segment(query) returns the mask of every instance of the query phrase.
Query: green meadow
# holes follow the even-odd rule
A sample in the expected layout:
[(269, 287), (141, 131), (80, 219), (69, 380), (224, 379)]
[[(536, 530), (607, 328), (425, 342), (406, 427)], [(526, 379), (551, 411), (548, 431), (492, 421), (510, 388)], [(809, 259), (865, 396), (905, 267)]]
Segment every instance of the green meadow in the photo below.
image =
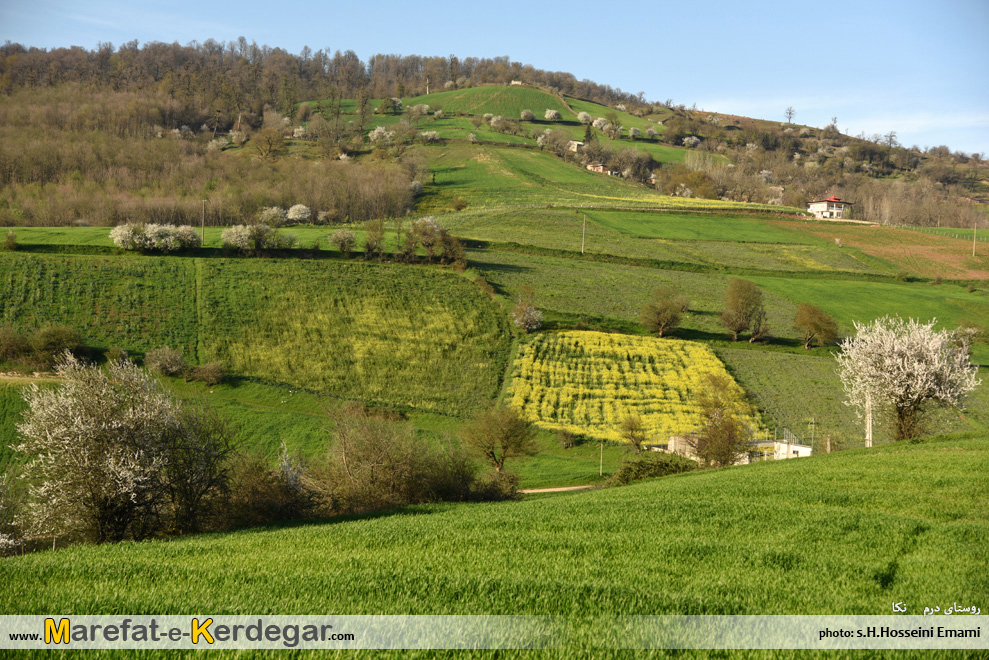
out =
[[(416, 506), (382, 515), (131, 544), (70, 548), (0, 561), (0, 609), (27, 614), (70, 612), (257, 614), (539, 614), (565, 616), (572, 624), (558, 649), (524, 652), (524, 657), (625, 657), (613, 649), (623, 641), (616, 631), (595, 638), (594, 623), (615, 615), (718, 614), (887, 614), (893, 600), (910, 604), (979, 603), (989, 589), (989, 553), (982, 542), (989, 530), (982, 494), (989, 487), (986, 439), (933, 441), (713, 471), (687, 473), (626, 487), (504, 503)], [(922, 657), (979, 657), (977, 653), (953, 653)], [(502, 658), (512, 654), (490, 651), (477, 655)]]

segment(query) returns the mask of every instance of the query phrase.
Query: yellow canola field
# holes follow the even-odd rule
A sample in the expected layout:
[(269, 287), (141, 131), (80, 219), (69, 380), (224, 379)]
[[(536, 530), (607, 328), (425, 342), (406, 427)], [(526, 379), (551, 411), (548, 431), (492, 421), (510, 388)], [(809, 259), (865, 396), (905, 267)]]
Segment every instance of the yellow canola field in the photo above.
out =
[[(670, 436), (686, 434), (699, 428), (700, 418), (696, 397), (706, 373), (728, 374), (719, 359), (704, 345), (686, 341), (583, 331), (536, 334), (521, 345), (514, 364), (510, 398), (512, 404), (527, 418), (544, 428), (555, 430), (566, 429), (592, 438), (621, 441), (621, 423), (628, 415), (638, 415), (642, 420), (648, 444), (666, 444)], [(737, 397), (745, 398), (741, 388), (737, 388)], [(747, 420), (754, 425), (751, 414)]]

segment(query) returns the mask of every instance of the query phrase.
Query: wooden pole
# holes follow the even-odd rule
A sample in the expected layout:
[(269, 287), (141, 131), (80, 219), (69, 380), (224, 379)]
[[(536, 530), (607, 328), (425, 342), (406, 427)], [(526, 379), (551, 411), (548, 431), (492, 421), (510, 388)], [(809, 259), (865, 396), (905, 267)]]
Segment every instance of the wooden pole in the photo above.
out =
[(202, 217), (202, 227), (201, 242), (204, 247), (205, 245), (205, 208), (207, 200), (203, 198)]

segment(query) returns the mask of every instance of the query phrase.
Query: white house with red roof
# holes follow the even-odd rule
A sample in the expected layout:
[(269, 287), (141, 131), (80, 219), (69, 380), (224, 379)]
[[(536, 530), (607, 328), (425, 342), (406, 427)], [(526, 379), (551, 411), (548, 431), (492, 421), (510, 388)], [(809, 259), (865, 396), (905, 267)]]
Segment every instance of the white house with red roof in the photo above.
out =
[(816, 217), (820, 219), (841, 219), (850, 214), (852, 203), (843, 200), (835, 196), (831, 196), (823, 200), (813, 201), (808, 204), (808, 211)]

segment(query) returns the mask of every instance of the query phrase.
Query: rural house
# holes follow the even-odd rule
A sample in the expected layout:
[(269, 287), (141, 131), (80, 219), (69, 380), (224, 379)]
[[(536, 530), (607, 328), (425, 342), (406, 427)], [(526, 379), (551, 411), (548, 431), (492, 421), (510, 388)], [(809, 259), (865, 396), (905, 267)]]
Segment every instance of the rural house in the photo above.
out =
[(846, 216), (846, 208), (848, 213), (850, 213), (852, 204), (835, 196), (831, 196), (826, 199), (810, 202), (807, 209), (816, 217), (820, 219), (840, 219)]
[(594, 172), (603, 173), (605, 172), (605, 168), (604, 164), (598, 161), (587, 164), (586, 169)]

